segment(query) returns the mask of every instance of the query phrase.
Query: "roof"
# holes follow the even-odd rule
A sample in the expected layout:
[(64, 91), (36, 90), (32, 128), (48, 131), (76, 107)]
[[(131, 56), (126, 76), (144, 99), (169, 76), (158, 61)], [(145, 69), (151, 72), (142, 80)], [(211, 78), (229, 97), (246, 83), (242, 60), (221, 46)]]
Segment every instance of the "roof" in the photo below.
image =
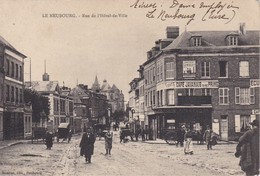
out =
[(16, 50), (12, 45), (1, 36), (0, 37), (0, 43), (2, 43), (4, 45), (9, 47), (10, 48), (14, 50)]
[(112, 86), (113, 91), (114, 90), (119, 90), (114, 83)]
[(24, 58), (26, 57), (26, 56), (18, 51), (6, 40), (1, 36), (0, 37), (0, 44), (4, 44), (2, 45), (6, 46), (16, 53)]
[(106, 82), (108, 81), (104, 80), (102, 85), (101, 88), (102, 91), (107, 91), (111, 89), (111, 86)]
[[(190, 38), (193, 37), (197, 36), (201, 36), (202, 42), (201, 46), (208, 46), (206, 47), (215, 46), (226, 46), (226, 37), (229, 35), (236, 35), (239, 33), (236, 31), (185, 31), (178, 37), (169, 45), (165, 48), (162, 50), (168, 50), (181, 48), (186, 47), (190, 47)], [(259, 43), (260, 31), (246, 31), (246, 33), (244, 34), (239, 34), (238, 37), (238, 44), (239, 46), (248, 45), (259, 45)]]
[[(41, 92), (54, 92), (59, 91), (59, 86), (58, 81), (32, 81), (31, 84), (31, 88), (36, 91)], [(29, 87), (30, 85), (30, 83), (28, 82), (26, 82), (26, 87)]]

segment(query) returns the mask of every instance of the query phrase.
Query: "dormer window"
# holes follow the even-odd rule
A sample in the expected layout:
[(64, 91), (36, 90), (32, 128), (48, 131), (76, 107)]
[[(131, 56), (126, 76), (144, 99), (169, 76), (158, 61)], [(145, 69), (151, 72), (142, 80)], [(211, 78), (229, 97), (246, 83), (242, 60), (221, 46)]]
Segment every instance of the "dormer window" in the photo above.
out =
[(234, 46), (238, 45), (238, 37), (236, 36), (229, 36), (229, 45)]
[(196, 37), (192, 37), (190, 41), (191, 41), (191, 46), (201, 46), (201, 36), (194, 36)]
[(237, 46), (238, 44), (238, 36), (239, 34), (235, 32), (233, 32), (229, 33), (226, 37), (226, 39), (227, 45), (232, 46)]

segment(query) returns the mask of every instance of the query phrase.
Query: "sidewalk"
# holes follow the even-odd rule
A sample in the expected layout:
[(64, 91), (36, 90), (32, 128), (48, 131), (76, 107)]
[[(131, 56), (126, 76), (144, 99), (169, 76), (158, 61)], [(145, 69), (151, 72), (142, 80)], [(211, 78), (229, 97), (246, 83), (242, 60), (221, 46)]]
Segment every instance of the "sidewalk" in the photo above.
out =
[[(166, 141), (158, 138), (155, 140), (148, 140), (144, 141), (144, 143), (155, 144), (167, 144)], [(233, 141), (217, 141), (217, 145), (233, 144), (237, 144), (239, 142)], [(193, 141), (193, 144), (197, 145), (197, 142), (195, 141)], [(200, 145), (199, 143), (198, 145)]]
[(0, 141), (0, 150), (10, 146), (21, 144), (26, 144), (31, 143), (31, 140), (2, 140), (4, 141)]

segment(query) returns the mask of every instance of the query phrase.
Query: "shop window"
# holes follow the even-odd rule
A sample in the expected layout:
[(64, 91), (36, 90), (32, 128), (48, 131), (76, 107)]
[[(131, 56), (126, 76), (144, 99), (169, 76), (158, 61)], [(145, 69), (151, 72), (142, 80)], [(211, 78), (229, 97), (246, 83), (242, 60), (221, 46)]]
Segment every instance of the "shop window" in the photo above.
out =
[(211, 96), (211, 89), (201, 89), (202, 93), (201, 95), (204, 96)]
[(185, 89), (185, 95), (188, 96), (194, 96), (195, 95), (194, 90), (195, 89)]

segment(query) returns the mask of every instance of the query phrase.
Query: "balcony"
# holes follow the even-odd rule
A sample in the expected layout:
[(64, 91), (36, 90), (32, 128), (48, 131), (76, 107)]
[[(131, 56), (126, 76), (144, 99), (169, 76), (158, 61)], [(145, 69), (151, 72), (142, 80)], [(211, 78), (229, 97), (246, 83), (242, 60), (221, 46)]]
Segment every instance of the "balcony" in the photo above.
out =
[(196, 106), (207, 105), (211, 104), (211, 96), (178, 96), (178, 106)]

